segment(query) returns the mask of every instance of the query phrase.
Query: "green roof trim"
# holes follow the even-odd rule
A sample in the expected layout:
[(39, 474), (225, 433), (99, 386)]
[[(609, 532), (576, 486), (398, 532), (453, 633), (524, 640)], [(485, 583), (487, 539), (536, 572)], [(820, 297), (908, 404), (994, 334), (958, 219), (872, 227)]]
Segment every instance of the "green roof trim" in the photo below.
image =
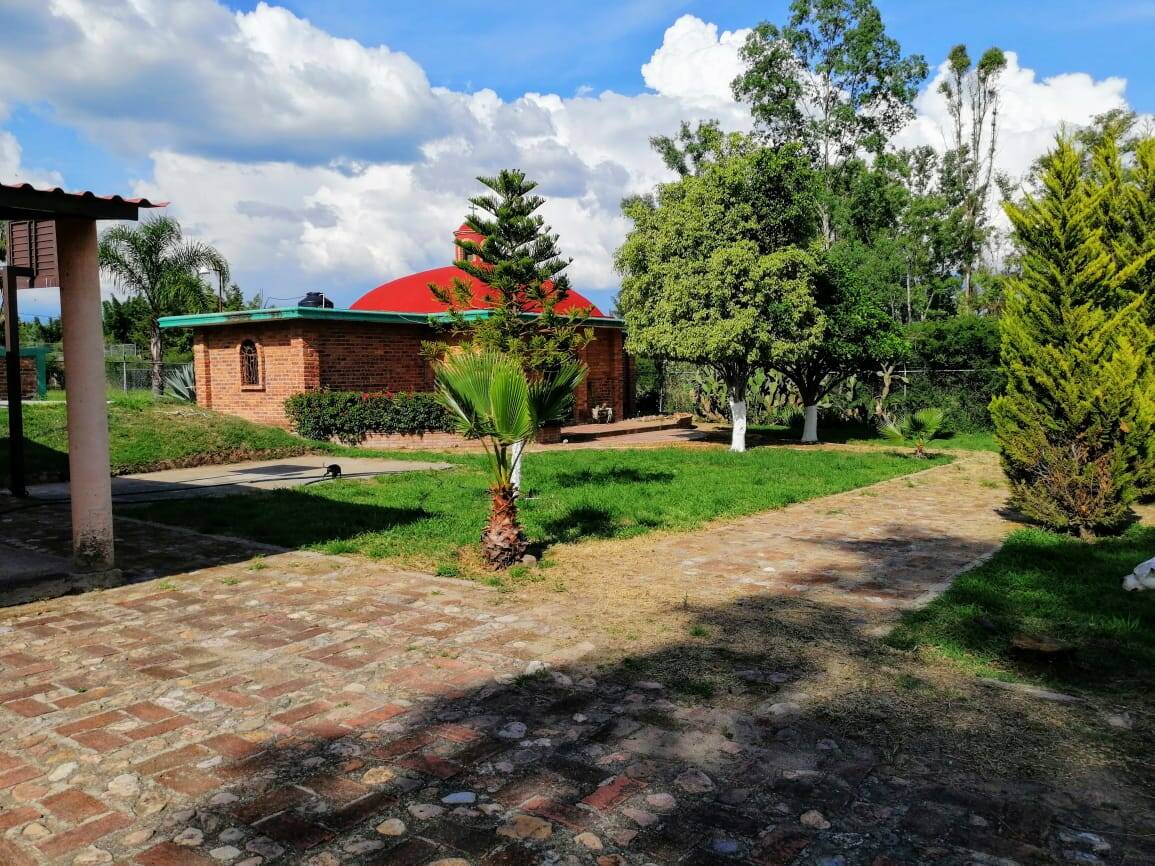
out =
[[(323, 321), (368, 322), (386, 324), (403, 324), (431, 326), (435, 323), (446, 321), (448, 317), (442, 313), (418, 313), (301, 307), (259, 309), (162, 317), (159, 321), (160, 327), (168, 329), (228, 326), (266, 322), (300, 320)], [(624, 321), (618, 318), (604, 317), (591, 317), (589, 323), (590, 327), (620, 329), (624, 328)], [(478, 310), (465, 312), (466, 318), (480, 318), (486, 316), (488, 311)]]

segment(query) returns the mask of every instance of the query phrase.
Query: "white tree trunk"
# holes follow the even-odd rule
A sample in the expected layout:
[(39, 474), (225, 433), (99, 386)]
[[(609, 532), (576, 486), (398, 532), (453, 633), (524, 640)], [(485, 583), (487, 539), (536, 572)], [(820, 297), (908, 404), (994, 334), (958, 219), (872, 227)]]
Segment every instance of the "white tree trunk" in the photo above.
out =
[(801, 442), (804, 444), (813, 444), (818, 442), (818, 432), (817, 428), (818, 416), (818, 409), (817, 405), (805, 406), (804, 415), (804, 427)]
[(522, 474), (522, 458), (526, 443), (524, 439), (513, 444), (512, 451), (513, 466), (511, 480), (515, 495), (520, 493)]
[(747, 428), (746, 405), (745, 400), (737, 400), (732, 396), (730, 400), (732, 422), (732, 439), (730, 451), (740, 453), (746, 451), (746, 432)]

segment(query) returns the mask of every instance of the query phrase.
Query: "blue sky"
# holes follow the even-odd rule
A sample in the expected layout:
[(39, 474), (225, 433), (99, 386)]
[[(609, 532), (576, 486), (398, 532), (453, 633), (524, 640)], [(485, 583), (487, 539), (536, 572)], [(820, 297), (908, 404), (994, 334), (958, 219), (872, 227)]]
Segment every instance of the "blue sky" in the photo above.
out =
[[(532, 169), (555, 208), (548, 215), (575, 260), (574, 284), (608, 307), (616, 284), (610, 258), (625, 229), (616, 206), (621, 194), (649, 188), (662, 175), (645, 142), (651, 134), (672, 131), (678, 120), (715, 116), (740, 125), (744, 110), (730, 102), (724, 71), (737, 50), (718, 35), (767, 19), (781, 23), (788, 15), (786, 2), (691, 2), (687, 0), (555, 0), (549, 3), (448, 0), (282, 0), (271, 9), (233, 0), (143, 0), (136, 11), (111, 14), (105, 0), (75, 0), (63, 16), (47, 0), (20, 0), (3, 14), (16, 39), (0, 59), (0, 177), (4, 177), (5, 136), (20, 147), (19, 171), (27, 177), (58, 177), (68, 187), (169, 197), (190, 234), (223, 246), (244, 289), (281, 297), (320, 287), (346, 304), (380, 281), (446, 262), (448, 230), (458, 223), (476, 174), (515, 164)], [(1061, 123), (1081, 121), (1124, 100), (1137, 111), (1155, 114), (1155, 0), (1026, 2), (878, 0), (888, 29), (908, 52), (922, 53), (934, 68), (954, 43), (965, 42), (977, 53), (992, 44), (1017, 52), (1022, 73), (1006, 103), (1008, 166), (1014, 171), (1043, 149)], [(467, 157), (422, 154), (421, 148), (435, 141), (452, 141)], [(692, 16), (690, 49), (669, 40), (682, 16)], [(934, 144), (939, 123), (932, 105), (916, 140)], [(26, 313), (53, 313), (52, 299), (28, 299)], [(1083, 72), (1091, 78), (1046, 85), (1045, 78)], [(664, 66), (645, 75), (642, 65), (665, 53)], [(497, 93), (496, 105), (475, 96), (483, 88)], [(557, 94), (548, 105), (527, 94)], [(701, 93), (694, 82), (715, 77)], [(1125, 78), (1126, 90), (1105, 81)]]
[[(289, 0), (283, 4), (336, 35), (388, 44), (408, 52), (425, 67), (433, 83), (458, 89), (491, 87), (507, 98), (535, 89), (568, 94), (583, 86), (635, 94), (645, 88), (638, 70), (674, 19), (687, 12), (731, 30), (747, 27), (762, 20), (783, 22), (788, 14), (788, 2), (685, 2), (681, 0), (555, 0), (545, 3), (498, 0), (482, 4), (465, 0), (337, 0)], [(921, 53), (934, 65), (959, 41), (980, 49), (992, 45), (1019, 51), (1024, 63), (1044, 76), (1075, 71), (1090, 72), (1094, 77), (1123, 76), (1129, 80), (1128, 95), (1138, 111), (1155, 111), (1155, 0), (1056, 0), (881, 0), (878, 4), (888, 29), (908, 51)], [(241, 3), (234, 8), (251, 9), (255, 3)]]

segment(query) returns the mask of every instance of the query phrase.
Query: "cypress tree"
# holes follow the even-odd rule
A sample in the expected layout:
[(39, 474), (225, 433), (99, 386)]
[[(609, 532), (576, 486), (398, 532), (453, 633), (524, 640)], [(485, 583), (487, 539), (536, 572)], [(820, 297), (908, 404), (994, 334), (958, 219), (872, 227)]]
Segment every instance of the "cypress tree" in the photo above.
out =
[(1130, 518), (1130, 507), (1153, 472), (1152, 436), (1155, 429), (1155, 382), (1148, 359), (1155, 338), (1143, 315), (1146, 296), (1129, 291), (1150, 252), (1137, 252), (1127, 260), (1121, 252), (1126, 245), (1113, 242), (1104, 221), (1109, 196), (1120, 195), (1123, 187), (1106, 183), (1100, 173), (1085, 171), (1084, 155), (1069, 138), (1061, 138), (1040, 166), (1040, 190), (1020, 204), (1005, 204), (1020, 256), (1021, 272), (1009, 281), (1002, 325), (1002, 360), (1008, 383), (1005, 393), (991, 401), (991, 412), (1015, 503), (1027, 516), (1053, 528), (1088, 535), (1120, 527)]

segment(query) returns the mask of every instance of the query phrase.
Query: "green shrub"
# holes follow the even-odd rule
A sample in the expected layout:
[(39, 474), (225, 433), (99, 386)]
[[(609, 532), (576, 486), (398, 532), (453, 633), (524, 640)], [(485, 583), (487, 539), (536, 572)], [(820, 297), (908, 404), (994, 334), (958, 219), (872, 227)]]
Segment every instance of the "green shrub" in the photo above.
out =
[(912, 350), (906, 366), (915, 371), (908, 374), (905, 381), (895, 387), (887, 407), (889, 411), (903, 414), (929, 407), (938, 407), (946, 410), (946, 420), (952, 429), (961, 432), (977, 432), (990, 430), (992, 426), (988, 408), (991, 398), (1004, 390), (1006, 377), (1000, 367), (999, 352), (999, 325), (994, 317), (969, 314), (909, 324), (905, 330)]
[(356, 445), (364, 441), (368, 434), (420, 434), (428, 432), (450, 432), (456, 429), (448, 413), (436, 400), (432, 393), (363, 393), (343, 391), (314, 391), (295, 394), (285, 402), (286, 412), (295, 431), (305, 438), (322, 441), (335, 438), (345, 444)]

